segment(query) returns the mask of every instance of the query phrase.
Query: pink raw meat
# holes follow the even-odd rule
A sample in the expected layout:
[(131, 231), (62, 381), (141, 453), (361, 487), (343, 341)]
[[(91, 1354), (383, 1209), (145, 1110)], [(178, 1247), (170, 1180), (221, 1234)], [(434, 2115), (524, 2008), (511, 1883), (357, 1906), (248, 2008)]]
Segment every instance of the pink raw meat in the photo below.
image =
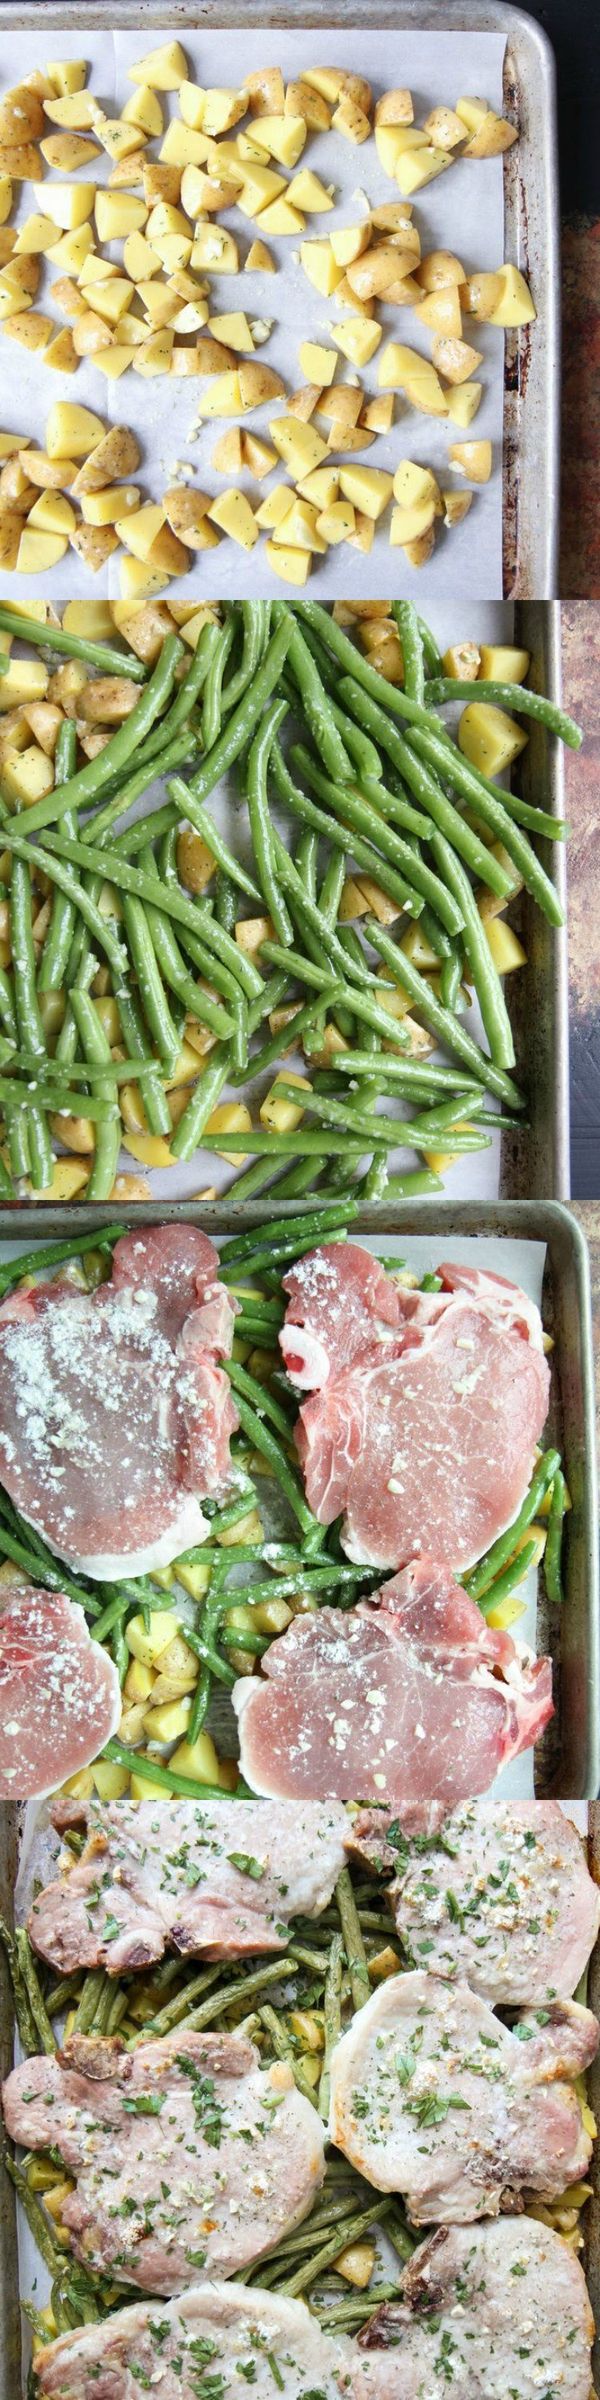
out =
[(154, 1227), (126, 1237), (116, 1246), (112, 1281), (87, 1294), (65, 1281), (14, 1294), (0, 1310), (0, 1479), (25, 1518), (39, 1530), (58, 1555), (95, 1578), (133, 1576), (168, 1565), (179, 1553), (203, 1540), (208, 1530), (200, 1499), (223, 1491), (230, 1477), (229, 1439), (238, 1421), (228, 1381), (217, 1360), (230, 1349), (235, 1312), (217, 1275), (217, 1253), (205, 1235), (189, 1224)]
[(83, 1609), (62, 1594), (20, 1584), (7, 1594), (0, 1611), (0, 1798), (4, 1800), (41, 1796), (90, 1763), (116, 1731), (122, 1707), (117, 1671), (105, 1650), (89, 1636)]
[(356, 1245), (326, 1247), (300, 1262), (285, 1280), (290, 1302), (280, 1343), (289, 1375), (303, 1389), (312, 1386), (313, 1394), (302, 1405), (295, 1433), (309, 1503), (322, 1524), (343, 1515), (342, 1542), (351, 1559), (397, 1568), (425, 1551), (458, 1574), (473, 1564), (517, 1514), (531, 1478), (535, 1450), (547, 1413), (549, 1382), (539, 1311), (516, 1286), (480, 1270), (444, 1264), (438, 1270), (444, 1289), (435, 1293), (403, 1289)]
[(552, 1714), (551, 1660), (536, 1660), (506, 1632), (493, 1631), (444, 1566), (428, 1558), (413, 1562), (374, 1596), (346, 1612), (329, 1608), (295, 1618), (262, 1660), (262, 1676), (239, 1679), (232, 1694), (239, 1725), (242, 1773), (253, 1790), (267, 1796), (386, 1800), (396, 1808), (435, 1800), (449, 1806), (488, 1790), (500, 1768), (537, 1739)]

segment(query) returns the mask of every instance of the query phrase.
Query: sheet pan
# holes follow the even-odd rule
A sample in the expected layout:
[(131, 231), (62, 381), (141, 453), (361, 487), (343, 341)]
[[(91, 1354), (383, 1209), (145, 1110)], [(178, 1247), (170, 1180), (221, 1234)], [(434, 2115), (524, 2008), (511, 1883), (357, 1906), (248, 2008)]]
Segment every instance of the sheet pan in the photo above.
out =
[[(505, 35), (504, 106), (519, 114), (520, 143), (504, 157), (506, 251), (535, 285), (539, 321), (519, 339), (508, 336), (505, 355), (503, 584), (506, 596), (551, 597), (557, 589), (558, 502), (558, 403), (560, 364), (560, 279), (558, 245), (558, 184), (553, 53), (542, 30), (524, 13), (501, 0), (484, 0), (484, 6), (453, 0), (447, 21), (452, 30), (494, 31)], [(159, 0), (98, 0), (85, 11), (91, 29), (136, 29), (150, 37), (153, 27), (171, 26), (184, 36), (186, 25), (198, 32), (240, 28), (240, 11), (225, 0), (176, 0), (168, 7)], [(376, 15), (371, 0), (354, 0), (352, 28), (400, 33), (441, 26), (438, 0), (378, 0)], [(19, 11), (0, 6), (0, 29), (33, 29), (43, 39), (45, 28), (81, 33), (81, 11), (76, 0), (55, 7), (52, 0), (36, 0)], [(243, 23), (248, 32), (307, 25), (323, 30), (323, 8), (297, 0), (264, 8), (261, 0), (244, 0)], [(332, 30), (349, 28), (346, 0), (329, 0), (327, 19)]]

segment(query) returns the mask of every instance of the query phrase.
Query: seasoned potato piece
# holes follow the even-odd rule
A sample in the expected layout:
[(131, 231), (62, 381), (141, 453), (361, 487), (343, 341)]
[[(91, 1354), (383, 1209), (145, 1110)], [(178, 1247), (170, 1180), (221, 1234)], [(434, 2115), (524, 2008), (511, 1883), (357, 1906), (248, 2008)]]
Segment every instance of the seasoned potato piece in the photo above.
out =
[(250, 114), (254, 117), (272, 114), (279, 115), (283, 112), (285, 103), (283, 78), (279, 67), (271, 67), (252, 71), (245, 77), (244, 88), (247, 95)]
[(208, 512), (211, 521), (245, 550), (250, 550), (258, 539), (258, 530), (254, 514), (246, 497), (240, 490), (232, 488), (210, 503)]
[(423, 130), (429, 142), (445, 150), (452, 150), (465, 141), (465, 126), (459, 115), (449, 106), (440, 105), (433, 108), (424, 121)]
[(457, 386), (466, 383), (481, 362), (482, 354), (460, 339), (447, 338), (440, 335), (434, 341), (432, 348), (433, 363), (437, 371), (445, 377), (448, 383)]
[(331, 326), (330, 330), (338, 347), (355, 366), (363, 367), (377, 351), (382, 338), (382, 328), (377, 322), (371, 323), (358, 318), (345, 321), (341, 326)]
[(153, 91), (175, 91), (187, 78), (187, 63), (184, 52), (179, 42), (174, 41), (165, 44), (148, 53), (128, 69), (129, 78), (136, 85), (146, 86)]
[(113, 725), (121, 723), (131, 712), (136, 703), (137, 689), (130, 678), (112, 676), (90, 677), (81, 695), (80, 715), (88, 723)]
[(195, 488), (190, 490), (183, 487), (164, 492), (164, 505), (168, 523), (177, 537), (190, 549), (205, 547), (205, 530), (204, 521), (211, 506), (210, 496)]
[(68, 546), (67, 536), (38, 529), (29, 530), (27, 525), (20, 528), (20, 538), (16, 566), (16, 572), (36, 576), (47, 572), (63, 558)]
[(385, 126), (409, 125), (413, 124), (414, 114), (412, 95), (407, 88), (398, 87), (385, 93), (377, 102), (375, 112), (375, 124)]
[(289, 83), (286, 88), (284, 105), (286, 114), (302, 117), (311, 131), (328, 131), (331, 121), (331, 106), (323, 96), (301, 77)]
[(259, 240), (252, 242), (244, 264), (244, 272), (262, 272), (273, 273), (277, 271), (276, 263), (266, 244)]
[(305, 241), (301, 244), (300, 257), (303, 270), (314, 287), (322, 296), (329, 297), (334, 293), (341, 282), (344, 270), (335, 257), (331, 241), (326, 239)]
[(101, 526), (114, 523), (122, 516), (138, 508), (141, 497), (139, 487), (132, 485), (117, 485), (95, 493), (82, 494), (81, 499), (81, 511), (84, 522), (94, 526)]
[(463, 286), (465, 282), (464, 270), (459, 259), (450, 252), (440, 250), (427, 253), (415, 269), (416, 279), (427, 293), (445, 289), (449, 286)]
[(358, 104), (349, 92), (343, 92), (332, 117), (332, 127), (355, 145), (360, 145), (369, 138), (371, 130), (370, 117)]
[(118, 546), (117, 536), (112, 526), (97, 528), (79, 522), (71, 538), (71, 545), (93, 574), (99, 572), (108, 558)]
[(490, 441), (481, 440), (451, 445), (449, 449), (449, 461), (457, 470), (468, 475), (474, 483), (483, 483), (489, 480), (492, 468), (492, 446)]
[(89, 454), (105, 437), (105, 429), (101, 419), (87, 408), (66, 402), (57, 402), (51, 407), (46, 424), (46, 447), (49, 458), (53, 460), (87, 458)]
[(40, 145), (42, 154), (48, 165), (67, 174), (76, 172), (81, 166), (98, 157), (98, 147), (97, 142), (79, 134), (64, 132), (46, 138)]
[(528, 743), (528, 733), (503, 710), (487, 703), (472, 702), (463, 710), (458, 729), (458, 741), (460, 749), (470, 762), (490, 777), (497, 775), (517, 757)]
[(393, 480), (391, 474), (374, 468), (357, 466), (341, 469), (339, 479), (342, 496), (349, 500), (364, 514), (376, 521), (383, 513), (392, 492)]

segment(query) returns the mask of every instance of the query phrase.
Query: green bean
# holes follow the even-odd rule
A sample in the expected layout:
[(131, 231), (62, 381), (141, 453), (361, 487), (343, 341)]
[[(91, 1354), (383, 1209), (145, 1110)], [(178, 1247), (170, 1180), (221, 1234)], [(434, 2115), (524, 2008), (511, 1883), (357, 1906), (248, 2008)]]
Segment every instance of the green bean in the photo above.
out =
[[(183, 732), (171, 741), (146, 764), (141, 761), (135, 771), (113, 796), (86, 818), (82, 831), (83, 842), (101, 843), (153, 781), (194, 758), (197, 747), (188, 733)], [(141, 830), (147, 834), (150, 829), (153, 840), (159, 828), (156, 822), (163, 813), (157, 809), (144, 819), (143, 829), (138, 823), (127, 831), (137, 838)], [(76, 834), (76, 825), (70, 821), (72, 812), (65, 812), (63, 818), (64, 831)], [(116, 836), (117, 844), (126, 839), (126, 835)]]
[(318, 2275), (339, 2255), (340, 2248), (356, 2242), (375, 2223), (384, 2223), (394, 2204), (393, 2200), (380, 2194), (378, 2200), (346, 2221), (342, 2244), (339, 2227), (293, 2276), (280, 2283), (278, 2289), (288, 2297), (300, 2296), (316, 2279)]
[(305, 716), (314, 740), (327, 772), (334, 780), (344, 783), (352, 778), (352, 764), (330, 709), (328, 700), (315, 659), (304, 639), (301, 626), (298, 621), (298, 609), (293, 615), (286, 602), (276, 602), (273, 613), (277, 622), (288, 622), (291, 629), (287, 659), (287, 664), (297, 686)]
[(225, 931), (232, 933), (235, 926), (237, 914), (237, 902), (235, 885), (224, 869), (218, 868), (215, 884), (215, 911), (217, 920)]
[[(108, 1106), (106, 1121), (98, 1126), (93, 1164), (88, 1182), (86, 1198), (91, 1201), (103, 1201), (110, 1197), (117, 1172), (121, 1141), (121, 1120), (112, 1082), (109, 1075), (99, 1088), (99, 1098), (103, 1097)], [(110, 1046), (93, 1003), (88, 994), (74, 990), (71, 1002), (85, 1057), (96, 1066), (112, 1066)], [(87, 1114), (90, 1105), (87, 1101), (84, 1105)]]
[(291, 1423), (288, 1416), (268, 1387), (257, 1382), (256, 1378), (240, 1365), (232, 1360), (226, 1360), (226, 1372), (237, 1396), (240, 1392), (253, 1406), (261, 1418), (266, 1417), (288, 1442), (291, 1435)]
[(456, 679), (442, 676), (427, 684), (425, 696), (427, 706), (435, 708), (457, 698), (466, 703), (475, 701), (508, 709), (519, 715), (528, 716), (543, 725), (546, 731), (554, 733), (567, 746), (576, 751), (581, 747), (583, 736), (580, 728), (574, 720), (546, 697), (519, 684), (480, 680), (473, 682), (461, 680), (457, 691)]
[(91, 802), (107, 783), (131, 758), (153, 722), (161, 715), (172, 687), (178, 662), (184, 654), (183, 644), (176, 635), (168, 635), (151, 676), (131, 713), (122, 723), (99, 754), (76, 772), (68, 781), (56, 786), (51, 794), (28, 809), (27, 821), (30, 834), (52, 823), (66, 810)]
[(520, 1111), (524, 1105), (522, 1097), (506, 1071), (490, 1061), (452, 1013), (438, 1002), (426, 981), (408, 958), (372, 919), (366, 921), (365, 930), (371, 943), (388, 966), (395, 980), (409, 995), (426, 1023), (445, 1047), (455, 1052), (470, 1070), (474, 1078)]
[[(285, 1031), (286, 1039), (292, 1039), (295, 1045), (300, 1035), (314, 1024), (315, 1018), (320, 1016), (325, 1006), (333, 1007), (338, 996), (344, 987), (332, 980), (321, 995), (308, 1001), (303, 1006), (299, 1003), (294, 1015)], [(281, 1060), (282, 1048), (281, 1031), (277, 1031), (261, 1048), (250, 1061), (249, 1073), (254, 1078)], [(231, 1081), (235, 1084), (238, 1079), (234, 1074)]]
[(559, 925), (564, 921), (562, 907), (554, 887), (529, 842), (512, 820), (502, 794), (466, 761), (456, 746), (448, 738), (429, 731), (410, 734), (410, 747), (420, 757), (425, 756), (470, 804), (502, 843), (517, 866), (525, 884), (550, 922)]
[[(46, 1080), (41, 1071), (30, 1064), (28, 1083), (4, 1080), (0, 1075), (0, 1101), (11, 1102), (16, 1094), (26, 1109), (50, 1110), (57, 1114), (87, 1114), (92, 1122), (103, 1124), (114, 1102), (114, 1090), (109, 1097), (99, 1094), (75, 1093), (57, 1077), (55, 1082), (50, 1074)], [(79, 1102), (80, 1106), (76, 1112), (74, 1102)]]
[(217, 638), (213, 647), (205, 684), (202, 717), (202, 738), (204, 750), (209, 751), (217, 740), (221, 729), (222, 715), (222, 687), (225, 665), (235, 637), (235, 621), (232, 615), (217, 631)]
[[(399, 874), (396, 862), (398, 838), (384, 827), (381, 838), (375, 812), (346, 789), (335, 795), (344, 819), (338, 824), (336, 818), (325, 814), (291, 779), (278, 747), (273, 745), (273, 768), (279, 794), (294, 814), (344, 853), (349, 849), (357, 865), (373, 876), (398, 904), (399, 909), (406, 908), (415, 914), (421, 913), (414, 906), (414, 894), (409, 881)], [(291, 752), (307, 777), (321, 790), (323, 782), (300, 745)], [(370, 842), (354, 830), (348, 832), (348, 826), (364, 822), (367, 815), (372, 821)], [(320, 912), (321, 922), (330, 933), (335, 930), (329, 913)], [(375, 844), (376, 839), (394, 863), (390, 865), (387, 856), (381, 858)], [(303, 892), (305, 899), (311, 895)]]
[(313, 2107), (317, 2106), (316, 2094), (301, 2062), (297, 2057), (292, 2043), (274, 2009), (268, 2004), (264, 2004), (258, 2011), (260, 2023), (270, 2036), (272, 2047), (276, 2057), (284, 2061), (290, 2067), (296, 2086)]
[(487, 1617), (494, 1612), (524, 1579), (536, 1555), (537, 1544), (534, 1537), (525, 1542), (517, 1553), (486, 1588), (478, 1603), (482, 1614)]
[[(286, 1978), (295, 1971), (295, 1963), (292, 1957), (283, 1955), (276, 1960), (272, 1960), (228, 1985), (224, 1985), (220, 1991), (192, 2011), (185, 2021), (188, 2030), (202, 2030), (204, 2026), (224, 2016), (229, 2009), (236, 2006), (237, 2002), (270, 1985)], [(199, 1791), (210, 1792), (210, 1786), (196, 1786), (196, 1797)], [(221, 1789), (220, 1796), (227, 1797)]]
[[(82, 863), (100, 871), (121, 892), (161, 907), (165, 914), (194, 934), (198, 932), (209, 947), (214, 946), (217, 955), (235, 962), (237, 978), (251, 998), (261, 989), (261, 978), (249, 959), (245, 958), (221, 927), (216, 926), (206, 905), (193, 902), (167, 884), (161, 884), (157, 874), (132, 867), (114, 850), (96, 850), (90, 845), (87, 851), (83, 843), (70, 841), (59, 835), (48, 836), (43, 852), (29, 851), (26, 845), (17, 845), (14, 837), (2, 835), (7, 847), (25, 849), (25, 854), (42, 863), (46, 872), (57, 878), (57, 859), (66, 859), (76, 864)], [(80, 899), (81, 914), (85, 913)]]
[(419, 616), (417, 622), (424, 653), (425, 663), (431, 677), (442, 672), (442, 662), (436, 638), (426, 620)]
[[(127, 964), (126, 955), (110, 925), (83, 887), (58, 857), (51, 856), (47, 850), (38, 850), (17, 836), (3, 831), (3, 843), (17, 859), (35, 865), (73, 899), (75, 907), (95, 939), (105, 951), (117, 982), (120, 983)], [(67, 845), (69, 851), (79, 851), (82, 845), (75, 843)]]
[(287, 1499), (304, 1533), (312, 1533), (315, 1522), (313, 1515), (306, 1503), (301, 1485), (279, 1443), (263, 1421), (238, 1390), (237, 1397), (237, 1406), (241, 1427), (254, 1448), (264, 1456)]
[(425, 701), (425, 666), (424, 649), (417, 612), (409, 600), (392, 601), (392, 615), (399, 633), (404, 672), (404, 689), (407, 696), (422, 705)]
[(105, 1978), (103, 1967), (90, 1970), (86, 1975), (74, 2020), (73, 2031), (79, 2034), (87, 2034), (91, 2029), (94, 2019), (97, 2004), (104, 1987)]
[(277, 1178), (274, 1176), (272, 1162), (268, 1160), (258, 1161), (241, 1175), (236, 1177), (233, 1189), (236, 1202), (253, 1198), (256, 1193), (270, 1187)]
[(489, 849), (472, 828), (465, 823), (458, 810), (444, 792), (436, 777), (429, 772), (421, 757), (415, 758), (415, 749), (387, 717), (383, 705), (377, 703), (349, 678), (344, 678), (340, 688), (348, 704), (377, 736), (403, 780), (426, 813), (449, 840), (472, 871), (500, 896), (510, 896), (511, 881), (501, 863), (491, 856)]
[(230, 712), (218, 740), (203, 761), (192, 780), (191, 788), (194, 799), (205, 800), (249, 741), (262, 714), (263, 709), (279, 681), (293, 632), (293, 621), (290, 617), (287, 621), (279, 623), (253, 679), (237, 705)]
[[(141, 2040), (162, 2038), (176, 2028), (188, 2011), (190, 2001), (194, 2001), (212, 1988), (223, 1972), (223, 1961), (204, 1969), (195, 1976), (154, 2016), (141, 2026), (136, 2035), (133, 2047)], [(180, 1958), (176, 1963), (180, 1972), (182, 1963)]]
[(262, 895), (253, 879), (236, 859), (216, 827), (208, 811), (190, 793), (188, 786), (179, 777), (169, 778), (168, 788), (181, 817), (189, 821), (199, 833), (219, 866), (225, 871), (232, 883), (236, 885), (254, 901), (260, 904)]
[(54, 2276), (61, 2272), (64, 2260), (53, 2239), (49, 2219), (40, 2201), (30, 2188), (25, 2176), (7, 2149), (5, 2156), (5, 2163), (8, 2174), (16, 2190), (31, 2232), (44, 2263)]
[(223, 704), (227, 714), (239, 702), (258, 668), (268, 640), (270, 613), (269, 603), (261, 600), (240, 602), (243, 627), (242, 657), (239, 667), (226, 684), (223, 695)]
[(180, 1041), (171, 1013), (157, 962), (147, 917), (142, 901), (126, 893), (123, 900), (123, 917), (128, 944), (135, 969), (140, 996), (145, 1017), (167, 1075), (172, 1075), (176, 1068), (180, 1050)]
[(0, 967), (0, 1020), (3, 1024), (8, 1037), (16, 1038), (17, 1029), (12, 986), (11, 981), (5, 969)]
[(346, 824), (367, 837), (376, 852), (379, 848), (393, 864), (402, 868), (405, 882), (427, 900), (451, 934), (462, 931), (462, 914), (453, 897), (423, 860), (418, 850), (394, 831), (376, 808), (360, 797), (353, 788), (340, 790), (321, 774), (304, 746), (299, 744), (292, 746), (291, 757), (308, 782), (335, 813), (342, 815)]
[[(55, 1243), (35, 1247), (0, 1265), (0, 1300), (16, 1284), (47, 1268), (51, 1268), (75, 1257), (84, 1257), (92, 1246), (92, 1237), (84, 1238), (80, 1233)], [(93, 1246), (105, 1251), (124, 1235), (126, 1228), (119, 1222), (100, 1229), (93, 1237)]]
[[(121, 987), (117, 993), (117, 1005), (124, 1047), (133, 1066), (146, 1057), (146, 1041), (145, 1028), (137, 1000), (132, 993)], [(171, 1130), (171, 1124), (166, 1093), (158, 1065), (153, 1073), (144, 1072), (143, 1089), (144, 1108), (150, 1132), (156, 1135), (169, 1137)]]
[[(73, 902), (57, 889), (54, 894), (51, 920), (43, 951), (38, 977), (38, 993), (60, 989), (66, 968), (75, 921)], [(76, 728), (72, 720), (64, 719), (58, 733), (55, 755), (55, 781), (59, 783), (72, 775), (76, 764), (77, 741)], [(65, 829), (71, 837), (77, 834), (77, 816), (73, 809), (65, 812)]]
[(17, 1927), (14, 1936), (17, 1962), (41, 2050), (47, 2055), (54, 2055), (57, 2046), (52, 2026), (46, 2008), (28, 1935), (24, 1927)]
[(244, 1234), (231, 1237), (223, 1244), (220, 1255), (222, 1266), (243, 1261), (247, 1269), (251, 1260), (254, 1271), (263, 1260), (277, 1263), (294, 1255), (295, 1244), (312, 1238), (319, 1239), (324, 1226), (328, 1229), (346, 1226), (358, 1213), (357, 1202), (351, 1201), (346, 1204), (340, 1202), (334, 1209), (329, 1204), (317, 1207), (293, 1217), (269, 1220), (268, 1235), (261, 1238), (261, 1228), (256, 1228)]
[(435, 830), (431, 846), (437, 862), (462, 910), (463, 918), (462, 939), (478, 1002), (492, 1060), (497, 1066), (511, 1070), (515, 1060), (513, 1036), (500, 978), (494, 962), (471, 884), (462, 865), (443, 836)]
[[(344, 1001), (358, 1020), (381, 1034), (386, 1041), (394, 1040), (399, 1049), (408, 1046), (408, 1036), (400, 1021), (393, 1020), (371, 993), (352, 988), (344, 982)], [(261, 957), (278, 964), (287, 957), (290, 974), (309, 987), (321, 992), (329, 986), (332, 972), (294, 950), (287, 953), (277, 944), (266, 941), (261, 945)], [(347, 963), (344, 956), (344, 972)]]
[[(32, 1061), (44, 1061), (48, 1053), (36, 990), (36, 965), (32, 926), (32, 892), (29, 862), (26, 857), (13, 855), (10, 890), (10, 912), (16, 1018), (22, 1048), (29, 1050)], [(32, 1095), (26, 1106), (26, 1119), (31, 1179), (34, 1189), (47, 1189), (52, 1182), (53, 1166), (52, 1151), (46, 1118), (39, 1096)]]
[(474, 1078), (452, 1067), (443, 1067), (417, 1059), (378, 1054), (367, 1051), (352, 1050), (335, 1054), (335, 1075), (364, 1078), (368, 1083), (374, 1078), (382, 1083), (391, 1082), (420, 1098), (461, 1092), (465, 1099), (474, 1098), (480, 1089)]
[[(362, 1140), (365, 1148), (380, 1144), (390, 1147), (409, 1146), (427, 1151), (435, 1146), (442, 1124), (442, 1110), (425, 1110), (412, 1119), (392, 1118), (357, 1108), (352, 1100), (338, 1102), (332, 1096), (310, 1091), (304, 1096), (303, 1105), (307, 1113), (316, 1115), (328, 1126), (337, 1127)], [(452, 1132), (452, 1112), (456, 1109), (462, 1127), (465, 1113), (463, 1101), (448, 1104), (448, 1134), (444, 1124), (444, 1145), (450, 1150), (475, 1150), (489, 1145), (483, 1137), (479, 1138), (476, 1125), (473, 1134)], [(283, 1098), (291, 1098), (295, 1088), (281, 1076), (277, 1081)]]
[[(127, 857), (133, 855), (147, 843), (150, 833), (153, 841), (160, 839), (178, 823), (178, 813), (170, 801), (154, 809), (148, 818), (144, 816), (135, 820), (115, 837), (114, 847), (120, 856)], [(89, 838), (93, 840), (96, 818), (89, 819)], [(86, 836), (88, 833), (88, 825), (86, 824)]]
[(211, 1137), (205, 1133), (206, 1124), (218, 1102), (222, 1090), (228, 1079), (230, 1067), (230, 1051), (228, 1045), (221, 1043), (215, 1047), (195, 1085), (171, 1141), (172, 1155), (183, 1162), (193, 1157), (204, 1135), (204, 1147), (212, 1140), (213, 1146), (222, 1149), (225, 1141), (229, 1150), (233, 1138), (223, 1132)]
[(423, 1169), (408, 1172), (395, 1176), (389, 1174), (386, 1189), (386, 1199), (390, 1204), (397, 1200), (410, 1199), (438, 1192), (443, 1189), (442, 1178), (432, 1170)]
[(335, 620), (319, 603), (305, 601), (296, 603), (296, 615), (303, 625), (311, 626), (321, 637), (326, 647), (346, 670), (376, 701), (382, 701), (390, 712), (416, 725), (424, 725), (431, 722), (431, 715), (417, 702), (413, 700), (399, 687), (389, 684), (370, 664)]
[(360, 2009), (370, 1996), (371, 1992), (366, 1956), (349, 1870), (344, 1867), (336, 1882), (335, 1895), (350, 1977), (353, 2002), (356, 2009)]
[(565, 1478), (559, 1466), (552, 1480), (550, 1507), (547, 1523), (546, 1544), (544, 1554), (544, 1580), (548, 1600), (553, 1607), (561, 1607), (564, 1599), (561, 1565), (562, 1540), (566, 1501)]
[(344, 851), (333, 849), (318, 896), (319, 906), (328, 925), (335, 927), (337, 923), (346, 874), (346, 859)]
[(331, 2058), (341, 2035), (341, 1987), (344, 1951), (341, 1933), (334, 1933), (330, 1947), (324, 1994), (325, 2036), (325, 2049), (318, 2093), (319, 2110), (324, 2122), (328, 2124), (330, 2101), (330, 2076)]
[(261, 893), (282, 942), (291, 940), (293, 929), (277, 877), (267, 790), (268, 765), (273, 743), (287, 710), (286, 701), (274, 701), (256, 732), (248, 756), (246, 778), (246, 795), (253, 850)]
[(560, 1469), (560, 1456), (556, 1450), (549, 1449), (542, 1454), (536, 1466), (527, 1494), (519, 1512), (513, 1522), (491, 1547), (470, 1574), (463, 1578), (464, 1586), (470, 1597), (479, 1602), (504, 1565), (511, 1560), (520, 1537), (534, 1520), (543, 1497)]
[(101, 673), (129, 676), (132, 680), (142, 683), (146, 681), (147, 667), (130, 652), (114, 650), (102, 643), (97, 643), (49, 624), (43, 624), (20, 609), (12, 610), (8, 604), (0, 604), (0, 628), (22, 641), (26, 641), (33, 646), (83, 659), (98, 668)]
[(224, 1786), (177, 1773), (162, 1762), (125, 1746), (114, 1736), (105, 1747), (102, 1756), (121, 1766), (130, 1774), (149, 1780), (170, 1795), (193, 1798), (197, 1803), (204, 1798), (225, 1798)]
[(341, 1156), (352, 1164), (364, 1154), (365, 1144), (358, 1139), (351, 1141), (348, 1135), (307, 1131), (302, 1127), (291, 1133), (274, 1132), (269, 1129), (252, 1127), (248, 1131), (204, 1132), (203, 1147), (209, 1150), (222, 1151), (226, 1144), (227, 1152), (258, 1157), (270, 1155), (274, 1157), (313, 1156), (322, 1157), (324, 1165), (328, 1157)]

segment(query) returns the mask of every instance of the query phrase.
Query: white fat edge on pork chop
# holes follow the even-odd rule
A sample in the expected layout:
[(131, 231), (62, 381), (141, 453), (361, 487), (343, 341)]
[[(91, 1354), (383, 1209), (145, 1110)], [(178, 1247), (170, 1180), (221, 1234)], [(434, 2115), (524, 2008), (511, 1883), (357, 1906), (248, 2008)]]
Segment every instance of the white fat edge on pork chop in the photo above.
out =
[(524, 2189), (544, 2199), (556, 2198), (586, 2171), (592, 2146), (574, 2081), (596, 2055), (600, 2031), (593, 2013), (570, 2002), (522, 2014), (511, 2031), (466, 1984), (451, 1984), (420, 1969), (388, 1980), (372, 1995), (335, 2048), (331, 2062), (330, 2137), (376, 2189), (402, 2192), (413, 2224), (468, 2222), (515, 2205)]

